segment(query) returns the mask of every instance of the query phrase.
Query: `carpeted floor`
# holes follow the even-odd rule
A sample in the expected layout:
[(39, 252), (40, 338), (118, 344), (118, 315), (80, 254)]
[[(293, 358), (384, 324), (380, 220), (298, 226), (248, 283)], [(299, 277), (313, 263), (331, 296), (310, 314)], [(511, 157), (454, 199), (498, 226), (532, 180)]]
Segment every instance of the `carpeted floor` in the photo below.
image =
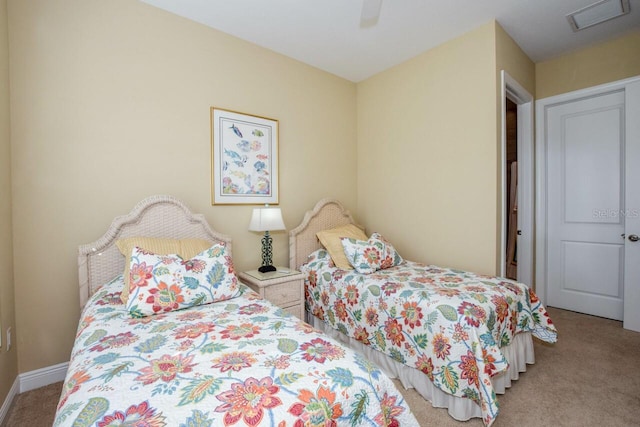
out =
[(61, 393), (62, 383), (56, 383), (20, 394), (16, 397), (1, 427), (52, 427), (57, 404)]
[[(493, 426), (613, 426), (617, 427), (640, 426), (640, 333), (624, 330), (619, 322), (557, 309), (549, 308), (549, 312), (559, 331), (559, 342), (554, 345), (546, 345), (535, 339), (536, 364), (530, 366), (504, 395), (499, 396), (500, 412)], [(2, 427), (48, 427), (52, 425), (62, 383), (58, 383), (18, 395)], [(445, 409), (435, 409), (412, 390), (405, 390), (396, 382), (422, 426), (467, 427), (483, 426), (480, 419), (474, 419), (463, 423), (452, 420)]]

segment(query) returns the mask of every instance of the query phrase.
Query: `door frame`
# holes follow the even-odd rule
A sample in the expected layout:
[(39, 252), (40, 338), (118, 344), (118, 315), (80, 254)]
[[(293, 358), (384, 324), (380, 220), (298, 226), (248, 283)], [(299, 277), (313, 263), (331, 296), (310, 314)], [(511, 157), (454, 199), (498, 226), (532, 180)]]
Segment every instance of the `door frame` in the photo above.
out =
[[(545, 98), (536, 101), (536, 153), (535, 157), (536, 165), (536, 193), (535, 197), (536, 205), (536, 293), (542, 303), (546, 305), (547, 288), (548, 284), (547, 275), (548, 254), (547, 247), (547, 174), (547, 166), (546, 162), (547, 150), (546, 132), (547, 110), (551, 107), (564, 103), (600, 95), (609, 92), (624, 90), (626, 85), (640, 81), (639, 76), (574, 91)], [(624, 293), (626, 301), (627, 291), (625, 287)]]
[(534, 200), (533, 185), (534, 181), (533, 114), (533, 96), (503, 69), (501, 75), (501, 124), (501, 154), (500, 158), (501, 184), (500, 204), (501, 208), (500, 245), (500, 266), (498, 270), (501, 277), (505, 276), (507, 230), (508, 220), (506, 201), (507, 190), (506, 175), (506, 102), (507, 98), (517, 105), (517, 130), (518, 168), (518, 228), (521, 232), (517, 239), (518, 261), (517, 280), (533, 287), (533, 226)]

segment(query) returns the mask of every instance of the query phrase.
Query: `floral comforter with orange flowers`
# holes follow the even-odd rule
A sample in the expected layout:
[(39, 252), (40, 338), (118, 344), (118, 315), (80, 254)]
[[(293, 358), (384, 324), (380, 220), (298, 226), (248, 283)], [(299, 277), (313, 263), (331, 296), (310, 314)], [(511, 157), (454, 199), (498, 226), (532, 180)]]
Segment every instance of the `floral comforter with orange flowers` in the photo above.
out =
[(426, 374), (436, 387), (449, 394), (471, 399), (481, 407), (484, 424), (491, 425), (498, 413), (498, 403), (490, 380), (493, 375), (507, 370), (508, 364), (500, 349), (510, 344), (517, 333), (528, 332), (547, 342), (556, 342), (557, 333), (546, 311), (534, 293), (526, 285), (514, 281), (406, 261), (397, 266), (366, 274), (336, 268), (326, 250), (317, 250), (300, 269), (306, 274), (305, 289), (307, 310), (335, 329), (387, 355), (401, 363), (420, 370)]
[(92, 297), (83, 311), (55, 419), (54, 426), (98, 426), (129, 425), (154, 427), (169, 426), (276, 426), (280, 427), (348, 425), (353, 426), (411, 426), (418, 425), (407, 405), (389, 378), (370, 362), (303, 322), (261, 299), (254, 292), (243, 286), (243, 294), (234, 299), (137, 319), (131, 318), (118, 297), (124, 285), (120, 277), (105, 285)]

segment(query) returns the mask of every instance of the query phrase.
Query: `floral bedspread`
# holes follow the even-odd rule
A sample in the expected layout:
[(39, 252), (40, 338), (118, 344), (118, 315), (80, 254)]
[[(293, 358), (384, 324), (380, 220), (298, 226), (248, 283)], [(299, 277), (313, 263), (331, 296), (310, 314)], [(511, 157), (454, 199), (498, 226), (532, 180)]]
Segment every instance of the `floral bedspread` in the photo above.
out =
[(230, 300), (137, 319), (131, 318), (118, 298), (123, 285), (121, 277), (104, 286), (90, 300), (83, 312), (55, 420), (54, 426), (101, 426), (128, 425), (156, 427), (165, 426), (279, 426), (378, 426), (417, 425), (415, 418), (390, 379), (363, 357), (342, 346), (310, 326), (263, 300), (243, 285), (243, 295)]
[(514, 281), (406, 261), (400, 265), (367, 275), (336, 268), (325, 250), (317, 250), (300, 269), (306, 274), (305, 290), (307, 310), (337, 330), (381, 352), (406, 365), (419, 369), (429, 377), (435, 386), (447, 393), (471, 399), (481, 407), (484, 424), (491, 425), (498, 413), (498, 405), (491, 381), (491, 377), (508, 369), (508, 363), (499, 348), (510, 344), (517, 333), (528, 331), (546, 342), (556, 342), (557, 333), (546, 311), (534, 293), (525, 285)]

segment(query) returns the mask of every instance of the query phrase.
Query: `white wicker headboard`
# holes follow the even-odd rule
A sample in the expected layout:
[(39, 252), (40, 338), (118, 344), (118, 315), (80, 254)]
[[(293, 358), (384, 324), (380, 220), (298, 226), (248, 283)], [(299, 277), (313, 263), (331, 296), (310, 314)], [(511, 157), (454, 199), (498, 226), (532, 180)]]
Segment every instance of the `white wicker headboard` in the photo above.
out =
[(312, 252), (323, 247), (316, 236), (316, 232), (352, 223), (356, 225), (364, 231), (364, 227), (356, 223), (351, 215), (339, 201), (331, 199), (321, 199), (311, 211), (306, 212), (302, 222), (299, 226), (290, 231), (289, 236), (289, 244), (290, 262), (289, 267), (297, 270), (307, 259)]
[(116, 217), (104, 235), (94, 242), (79, 246), (78, 255), (80, 303), (82, 308), (90, 296), (101, 286), (124, 271), (124, 258), (114, 243), (121, 238), (137, 236), (171, 238), (179, 239), (184, 238), (197, 238), (209, 240), (213, 243), (222, 242), (226, 243), (231, 256), (231, 239), (226, 236), (211, 229), (209, 225), (201, 214), (194, 214), (179, 200), (171, 196), (161, 195), (146, 198), (137, 204), (129, 214)]

